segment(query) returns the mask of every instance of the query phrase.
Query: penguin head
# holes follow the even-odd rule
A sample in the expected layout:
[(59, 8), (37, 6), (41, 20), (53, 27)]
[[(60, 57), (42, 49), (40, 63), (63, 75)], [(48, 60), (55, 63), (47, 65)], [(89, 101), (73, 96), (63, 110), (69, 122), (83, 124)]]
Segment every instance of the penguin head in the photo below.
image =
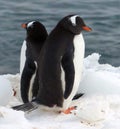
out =
[(69, 31), (74, 34), (76, 35), (81, 33), (81, 31), (86, 30), (84, 31), (88, 31), (88, 32), (92, 30), (90, 27), (86, 26), (86, 25), (83, 20), (82, 18), (77, 15), (69, 15), (65, 17), (58, 23), (62, 28), (63, 28), (68, 31)]
[(27, 35), (27, 37), (37, 39), (43, 37), (47, 37), (47, 35), (48, 35), (46, 30), (43, 24), (42, 24), (38, 21), (30, 21), (32, 22), (24, 23), (20, 26), (25, 29), (26, 29)]

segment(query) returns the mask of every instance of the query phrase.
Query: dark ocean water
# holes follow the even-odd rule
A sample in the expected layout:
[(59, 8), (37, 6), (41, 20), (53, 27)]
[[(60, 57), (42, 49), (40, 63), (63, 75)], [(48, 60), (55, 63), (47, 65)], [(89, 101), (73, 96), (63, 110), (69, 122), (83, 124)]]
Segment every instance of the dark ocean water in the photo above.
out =
[(63, 17), (69, 14), (77, 14), (81, 16), (85, 20), (86, 24), (92, 28), (94, 30), (90, 33), (84, 32), (84, 36), (86, 44), (86, 56), (92, 53), (96, 52), (101, 54), (102, 56), (100, 62), (101, 63), (108, 63), (114, 66), (120, 66), (120, 0), (83, 0), (59, 0), (61, 1), (53, 0), (45, 0), (44, 2), (41, 0), (18, 0), (11, 0), (13, 1), (7, 0), (0, 0), (0, 74), (7, 73), (15, 73), (19, 72), (19, 61), (20, 49), (23, 41), (25, 37), (25, 30), (24, 30), (20, 27), (23, 22), (34, 20), (40, 20), (46, 27), (49, 33), (52, 29), (53, 29), (59, 20)]

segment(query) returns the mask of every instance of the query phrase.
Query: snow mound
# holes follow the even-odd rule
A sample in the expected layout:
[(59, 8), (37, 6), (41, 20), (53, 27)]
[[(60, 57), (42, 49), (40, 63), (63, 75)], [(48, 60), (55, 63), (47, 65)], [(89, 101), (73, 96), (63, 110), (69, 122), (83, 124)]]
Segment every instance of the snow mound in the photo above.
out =
[(3, 106), (7, 104), (10, 100), (13, 95), (13, 92), (12, 87), (9, 81), (2, 76), (0, 76), (0, 105), (4, 105)]
[(120, 67), (114, 67), (108, 64), (99, 64), (98, 60), (99, 62), (100, 55), (95, 53), (91, 55), (89, 55), (89, 56), (85, 58), (84, 63), (85, 68), (84, 69), (83, 78), (80, 84), (78, 92), (81, 92), (87, 94), (120, 94)]
[(33, 127), (31, 125), (25, 117), (24, 114), (24, 112), (20, 111), (14, 111), (14, 110), (3, 107), (0, 107), (0, 129), (8, 129), (6, 128), (11, 129), (24, 129), (28, 128), (29, 129), (31, 128), (32, 129), (31, 127)]
[[(84, 96), (79, 99), (72, 102), (71, 106), (77, 106), (77, 109), (70, 114), (69, 115), (61, 114), (55, 112), (42, 110), (38, 109), (28, 114), (23, 113), (25, 112), (19, 111), (15, 111), (9, 108), (12, 106), (17, 105), (21, 103), (19, 86), (20, 76), (19, 74), (13, 75), (7, 74), (9, 75), (4, 75), (0, 76), (1, 77), (0, 86), (1, 89), (3, 88), (2, 85), (6, 86), (7, 90), (4, 91), (4, 95), (8, 95), (8, 92), (10, 92), (10, 98), (4, 97), (0, 98), (0, 106), (4, 99), (5, 102), (6, 100), (5, 107), (1, 106), (0, 109), (0, 129), (68, 129), (66, 128), (75, 129), (120, 129), (120, 67), (114, 67), (108, 64), (100, 64), (99, 61), (100, 55), (96, 53), (90, 55), (84, 59), (84, 69), (82, 81), (81, 81), (78, 92), (80, 93), (84, 93)], [(16, 93), (16, 96), (12, 96), (12, 89), (15, 89)], [(3, 92), (0, 90), (1, 94)]]
[(108, 103), (108, 101), (104, 98), (100, 96), (94, 95), (91, 96), (82, 98), (80, 102), (78, 103), (80, 103), (77, 110), (76, 109), (76, 114), (75, 112), (76, 116), (77, 116), (83, 121), (90, 123), (98, 122), (106, 119), (107, 116), (110, 108), (110, 103)]

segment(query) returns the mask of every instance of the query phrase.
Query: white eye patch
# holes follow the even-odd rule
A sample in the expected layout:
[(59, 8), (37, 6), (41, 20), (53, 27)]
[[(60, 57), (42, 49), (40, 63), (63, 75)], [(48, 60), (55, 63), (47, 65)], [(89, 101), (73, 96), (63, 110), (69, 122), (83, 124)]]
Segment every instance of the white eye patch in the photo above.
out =
[(76, 17), (78, 17), (78, 15), (73, 15), (75, 16), (70, 17), (70, 20), (73, 25), (76, 26)]
[(27, 28), (31, 27), (35, 21), (31, 21), (33, 22), (29, 22), (27, 26)]

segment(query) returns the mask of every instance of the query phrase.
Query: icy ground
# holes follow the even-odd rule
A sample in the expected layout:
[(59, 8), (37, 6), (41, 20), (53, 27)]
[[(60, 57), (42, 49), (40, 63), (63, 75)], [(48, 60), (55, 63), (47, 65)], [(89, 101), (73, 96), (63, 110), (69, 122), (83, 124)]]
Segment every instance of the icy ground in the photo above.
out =
[[(0, 106), (0, 120), (0, 129), (120, 129), (120, 67), (112, 67), (111, 65), (107, 64), (99, 64), (98, 59), (99, 61), (100, 55), (95, 53), (85, 58), (84, 63), (85, 68), (84, 69), (82, 82), (81, 83), (78, 92), (85, 93), (85, 95), (78, 100), (74, 101), (73, 101), (71, 105), (76, 105), (78, 108), (70, 114), (68, 115), (63, 114), (59, 114), (54, 112), (43, 111), (39, 109), (30, 113), (26, 114), (24, 112), (20, 111), (15, 111), (10, 108), (11, 106), (20, 104), (21, 103), (19, 91), (19, 74), (13, 75), (7, 74), (9, 75), (1, 75), (0, 78)], [(13, 97), (14, 92), (13, 92), (12, 88), (14, 88), (17, 92), (15, 97)], [(3, 84), (4, 86), (6, 88), (3, 88)]]

